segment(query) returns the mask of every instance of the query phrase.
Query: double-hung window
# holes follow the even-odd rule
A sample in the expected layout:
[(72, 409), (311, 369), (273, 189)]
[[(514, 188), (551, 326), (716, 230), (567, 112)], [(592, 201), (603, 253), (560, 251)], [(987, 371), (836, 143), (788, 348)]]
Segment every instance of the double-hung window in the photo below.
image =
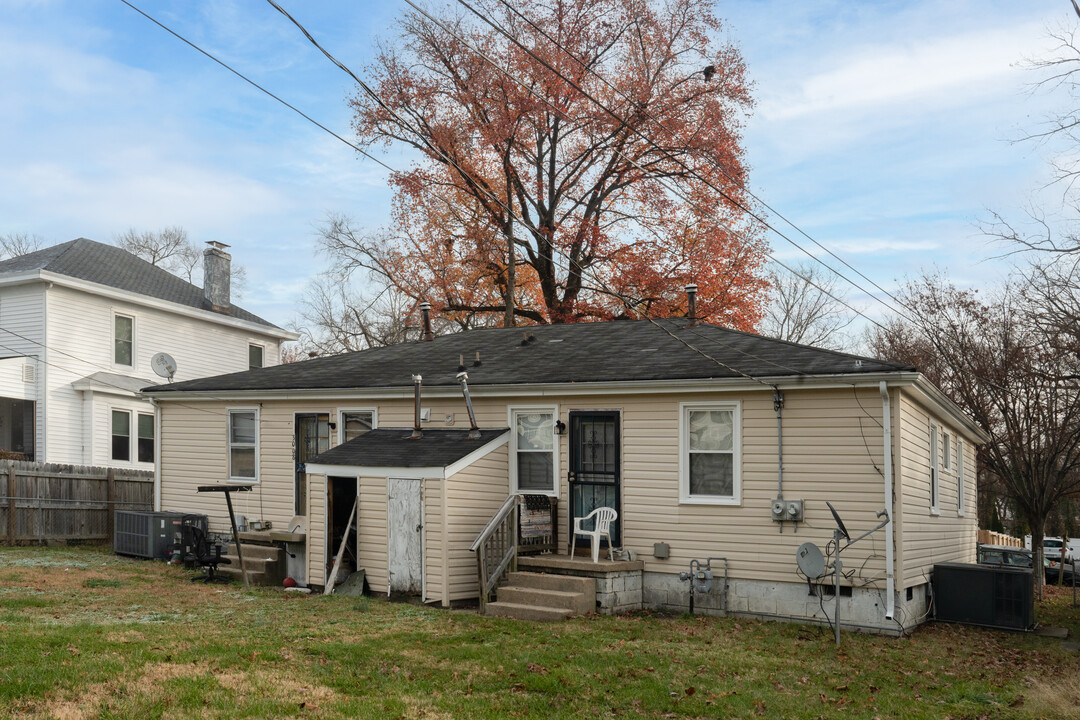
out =
[(249, 344), (249, 370), (264, 368), (264, 349), (263, 345)]
[(155, 417), (151, 414), (138, 414), (137, 433), (137, 457), (139, 462), (148, 463), (155, 461)]
[(129, 462), (131, 458), (131, 412), (124, 410), (112, 410), (111, 415), (111, 459), (115, 461)]
[(935, 423), (930, 423), (930, 449), (930, 471), (929, 475), (930, 485), (930, 507), (931, 513), (936, 514), (939, 512), (939, 488), (940, 476), (939, 441), (940, 431), (939, 426)]
[(715, 403), (684, 403), (680, 407), (680, 501), (686, 503), (719, 504), (737, 505), (741, 502), (740, 442), (741, 408), (738, 402), (719, 402)]
[(113, 361), (115, 365), (133, 366), (134, 346), (134, 317), (116, 314), (114, 318), (114, 354)]
[(964, 447), (963, 440), (958, 437), (956, 441), (956, 462), (957, 494), (957, 509), (958, 515), (963, 516), (965, 513), (965, 493), (964, 462)]
[(344, 443), (362, 435), (375, 428), (375, 410), (353, 410), (340, 410), (339, 421), (339, 432), (340, 442)]
[(258, 480), (258, 411), (254, 409), (228, 410), (228, 421), (229, 479), (253, 481)]
[(517, 409), (511, 411), (511, 472), (514, 492), (552, 495), (556, 494), (555, 474), (557, 465), (555, 435), (555, 409)]

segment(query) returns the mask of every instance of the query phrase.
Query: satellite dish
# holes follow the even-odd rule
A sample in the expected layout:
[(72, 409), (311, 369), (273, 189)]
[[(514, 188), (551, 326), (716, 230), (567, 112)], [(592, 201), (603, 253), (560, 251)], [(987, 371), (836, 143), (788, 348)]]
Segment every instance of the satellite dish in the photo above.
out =
[(825, 560), (821, 551), (813, 542), (806, 542), (799, 547), (796, 553), (796, 559), (799, 569), (809, 578), (813, 579), (820, 578), (825, 572)]
[(160, 351), (151, 358), (151, 366), (154, 372), (161, 377), (171, 380), (175, 373), (177, 368), (176, 361), (168, 354)]
[(830, 502), (826, 501), (826, 504), (830, 510), (837, 526), (841, 534), (849, 541), (851, 540), (850, 536), (843, 522), (835, 509)]

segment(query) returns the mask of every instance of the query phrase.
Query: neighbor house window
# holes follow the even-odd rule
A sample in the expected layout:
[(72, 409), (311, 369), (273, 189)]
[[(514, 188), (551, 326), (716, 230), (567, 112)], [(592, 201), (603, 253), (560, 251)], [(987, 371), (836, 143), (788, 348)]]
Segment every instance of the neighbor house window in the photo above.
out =
[(554, 429), (555, 409), (522, 409), (511, 411), (512, 442), (511, 449), (511, 470), (512, 482), (515, 492), (552, 495), (556, 493), (555, 473), (557, 465)]
[(155, 461), (155, 420), (154, 415), (148, 414), (138, 414), (137, 458), (139, 462), (147, 463), (151, 463)]
[(939, 426), (935, 423), (930, 423), (930, 471), (929, 475), (930, 487), (930, 506), (931, 512), (936, 514), (939, 510), (939, 477), (940, 473), (939, 458)]
[(264, 346), (251, 344), (253, 345), (249, 345), (249, 369), (258, 369), (264, 367)]
[(951, 436), (948, 432), (944, 432), (942, 436), (942, 461), (943, 469), (946, 473), (952, 470), (952, 451)]
[(256, 480), (258, 463), (257, 448), (258, 414), (257, 410), (230, 410), (228, 414), (229, 477), (233, 479), (246, 480)]
[(366, 433), (375, 427), (375, 410), (342, 410), (339, 416), (339, 435), (341, 443), (347, 442)]
[(113, 410), (111, 414), (111, 459), (115, 461), (131, 461), (131, 415), (130, 411)]
[(962, 439), (957, 438), (956, 443), (956, 466), (957, 488), (957, 503), (958, 515), (964, 515), (965, 511), (965, 489), (964, 466), (964, 447)]
[(681, 405), (680, 432), (680, 498), (681, 502), (717, 504), (738, 504), (740, 500), (740, 405), (736, 403), (688, 404)]
[(134, 318), (122, 315), (114, 315), (114, 363), (118, 365), (133, 366), (134, 326)]

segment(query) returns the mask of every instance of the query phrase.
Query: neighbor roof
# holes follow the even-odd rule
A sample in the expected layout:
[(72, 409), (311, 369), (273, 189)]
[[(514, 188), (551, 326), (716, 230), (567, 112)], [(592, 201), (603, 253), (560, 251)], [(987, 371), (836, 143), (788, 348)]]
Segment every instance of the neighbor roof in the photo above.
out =
[(192, 391), (257, 391), (403, 387), (411, 385), (412, 374), (421, 374), (425, 386), (454, 386), (462, 359), (471, 385), (498, 385), (571, 383), (850, 374), (913, 371), (913, 367), (790, 343), (706, 324), (689, 327), (686, 318), (658, 320), (635, 320), (472, 330), (438, 337), (429, 342), (411, 342), (237, 373), (146, 388), (153, 393)]
[(0, 262), (0, 276), (39, 271), (46, 271), (198, 309), (280, 330), (277, 326), (235, 305), (227, 313), (215, 310), (205, 298), (202, 289), (122, 249), (83, 238), (74, 240)]
[(307, 465), (329, 465), (355, 467), (446, 467), (458, 461), (508, 432), (509, 428), (479, 430), (479, 438), (469, 438), (470, 429), (424, 429), (421, 438), (412, 439), (412, 428), (385, 428), (372, 430), (360, 436), (309, 459)]

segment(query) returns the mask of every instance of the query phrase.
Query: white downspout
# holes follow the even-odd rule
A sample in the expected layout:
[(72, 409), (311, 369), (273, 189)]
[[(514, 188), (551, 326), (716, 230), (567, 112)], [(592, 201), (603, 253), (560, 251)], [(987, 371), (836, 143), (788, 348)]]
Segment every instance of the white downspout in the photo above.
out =
[(161, 512), (161, 449), (162, 445), (161, 428), (161, 408), (156, 399), (150, 397), (149, 401), (154, 408), (155, 423), (154, 492), (154, 508), (155, 512)]
[(895, 612), (894, 536), (893, 531), (895, 516), (893, 500), (892, 436), (891, 423), (891, 402), (886, 381), (881, 381), (879, 387), (883, 405), (883, 428), (884, 486), (885, 506), (889, 511), (889, 523), (885, 526), (886, 570), (886, 619), (893, 619)]

